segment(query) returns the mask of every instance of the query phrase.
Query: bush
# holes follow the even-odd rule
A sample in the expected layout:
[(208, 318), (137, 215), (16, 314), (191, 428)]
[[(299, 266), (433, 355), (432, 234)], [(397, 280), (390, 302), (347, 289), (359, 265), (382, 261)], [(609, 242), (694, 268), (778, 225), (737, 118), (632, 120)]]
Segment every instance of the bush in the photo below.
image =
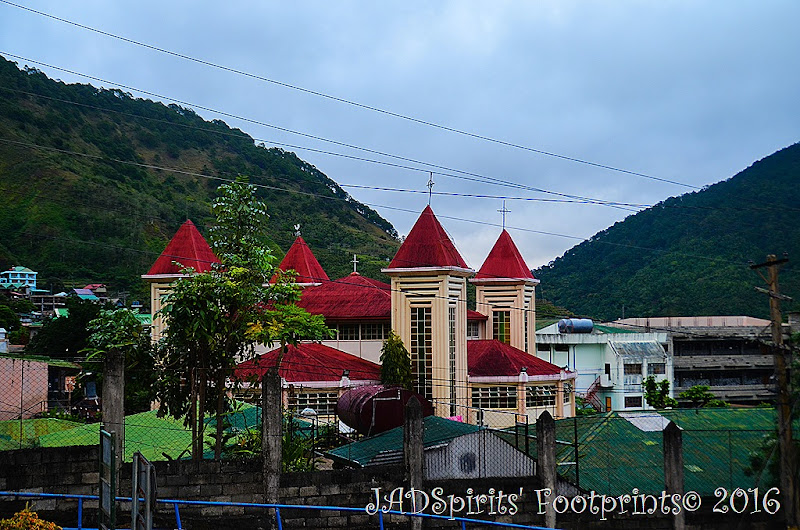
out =
[(9, 519), (4, 519), (0, 520), (0, 530), (62, 530), (61, 527), (53, 523), (39, 519), (38, 515), (28, 507), (19, 512)]

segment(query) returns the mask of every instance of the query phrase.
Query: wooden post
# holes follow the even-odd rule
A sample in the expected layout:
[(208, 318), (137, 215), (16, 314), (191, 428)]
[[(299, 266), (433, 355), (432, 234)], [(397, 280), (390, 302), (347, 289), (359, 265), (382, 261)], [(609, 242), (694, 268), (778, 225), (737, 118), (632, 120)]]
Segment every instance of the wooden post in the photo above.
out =
[[(682, 433), (680, 429), (674, 422), (671, 421), (663, 431), (663, 445), (665, 488), (668, 494), (678, 494), (683, 495), (684, 491), (684, 479), (682, 445)], [(673, 515), (673, 528), (676, 530), (683, 530), (685, 527), (685, 515), (683, 509), (677, 514)]]
[(264, 503), (277, 503), (279, 498), (279, 489), (282, 453), (282, 395), (281, 380), (277, 368), (269, 369), (262, 379), (262, 468), (264, 487)]
[[(409, 488), (418, 490), (422, 489), (424, 473), (424, 428), (422, 407), (418, 399), (412, 396), (405, 406), (405, 417), (403, 433), (403, 449), (405, 473)], [(417, 530), (422, 528), (422, 517), (410, 517), (410, 528)], [(421, 498), (416, 500), (421, 503)]]
[(766, 262), (750, 266), (754, 270), (766, 267), (768, 271), (768, 278), (761, 275), (770, 288), (766, 290), (757, 287), (756, 289), (769, 295), (773, 356), (778, 389), (776, 406), (778, 419), (778, 444), (780, 464), (780, 488), (783, 501), (782, 506), (784, 511), (787, 528), (797, 528), (799, 523), (800, 499), (800, 491), (797, 486), (796, 479), (797, 459), (793, 440), (792, 423), (792, 390), (787, 365), (791, 366), (791, 353), (788, 364), (783, 344), (782, 321), (780, 301), (784, 299), (791, 300), (790, 298), (780, 294), (778, 282), (779, 267), (788, 261), (788, 258), (779, 259), (773, 254), (769, 254)]
[(556, 487), (556, 451), (555, 422), (552, 416), (548, 411), (544, 411), (538, 418), (536, 422), (537, 444), (537, 452), (538, 456), (536, 470), (540, 483), (539, 487), (551, 490), (550, 500), (545, 509), (545, 527), (554, 528), (556, 524), (556, 514), (552, 501), (557, 496)]
[(116, 455), (115, 466), (115, 478), (114, 491), (115, 495), (120, 494), (119, 487), (120, 468), (124, 458), (124, 439), (125, 435), (124, 422), (124, 402), (125, 384), (124, 377), (125, 357), (123, 353), (112, 349), (105, 354), (104, 364), (102, 406), (102, 413), (103, 429), (108, 432), (115, 433), (115, 438), (114, 450)]

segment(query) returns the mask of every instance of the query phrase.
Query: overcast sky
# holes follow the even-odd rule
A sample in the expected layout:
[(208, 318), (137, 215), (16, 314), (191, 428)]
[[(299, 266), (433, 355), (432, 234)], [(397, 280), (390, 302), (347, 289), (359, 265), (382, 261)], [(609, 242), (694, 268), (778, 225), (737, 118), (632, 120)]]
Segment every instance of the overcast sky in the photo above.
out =
[[(24, 2), (30, 8), (117, 35), (266, 78), (526, 148), (513, 147), (441, 129), (178, 58), (0, 3), (0, 53), (22, 65), (34, 66), (54, 78), (112, 88), (119, 84), (160, 94), (162, 102), (185, 101), (206, 119), (221, 119), (269, 145), (291, 144), (291, 149), (393, 223), (405, 235), (429, 200), (427, 194), (370, 190), (346, 185), (382, 187), (427, 192), (428, 170), (433, 169), (434, 192), (509, 197), (507, 227), (531, 268), (548, 263), (573, 245), (631, 214), (630, 210), (594, 204), (540, 202), (560, 198), (524, 187), (621, 203), (649, 205), (729, 177), (772, 152), (800, 140), (800, 1), (518, 1), (236, 2), (50, 0)], [(432, 207), (472, 268), (479, 268), (500, 231), (502, 199), (433, 195)], [(356, 150), (197, 109), (197, 105), (306, 134), (448, 168), (444, 170)], [(310, 151), (309, 148), (417, 167), (415, 171)], [(647, 178), (534, 152), (543, 151), (654, 177)], [(102, 83), (30, 62), (34, 60), (107, 80)], [(455, 178), (441, 173), (511, 182), (515, 187)]]

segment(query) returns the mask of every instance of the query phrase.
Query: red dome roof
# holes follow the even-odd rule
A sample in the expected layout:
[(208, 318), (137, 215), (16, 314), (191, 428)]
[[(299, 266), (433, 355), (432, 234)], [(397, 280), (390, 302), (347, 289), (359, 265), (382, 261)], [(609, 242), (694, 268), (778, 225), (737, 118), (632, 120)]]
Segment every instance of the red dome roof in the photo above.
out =
[[(219, 263), (218, 259), (214, 254), (206, 241), (191, 221), (187, 220), (182, 225), (148, 272), (145, 276), (168, 275), (177, 276), (181, 274), (181, 267), (192, 267), (198, 272), (206, 272), (210, 270), (213, 263)], [(180, 266), (174, 263), (179, 262)]]
[(430, 206), (427, 206), (418, 219), (393, 259), (388, 268), (393, 269), (437, 267), (457, 267), (467, 269), (467, 265), (435, 216)]
[(476, 280), (485, 279), (521, 279), (532, 280), (534, 277), (521, 255), (508, 232), (504, 229), (474, 279)]
[[(349, 380), (380, 381), (380, 366), (371, 362), (319, 343), (305, 343), (294, 346), (290, 345), (283, 358), (279, 371), (280, 376), (290, 383), (321, 381), (340, 381), (344, 370), (349, 370)], [(234, 372), (234, 377), (243, 380), (253, 378), (260, 379), (278, 360), (280, 348), (277, 348), (254, 359), (238, 364)]]
[[(298, 236), (281, 262), (278, 268), (285, 272), (293, 270), (297, 273), (296, 280), (299, 283), (318, 283), (329, 279), (307, 244), (300, 235)], [(274, 282), (276, 277), (274, 276), (270, 281)]]
[(329, 321), (354, 320), (389, 320), (391, 316), (391, 285), (362, 276), (355, 272), (343, 278), (333, 281), (324, 282), (320, 285), (306, 288), (303, 292), (300, 300), (297, 305), (305, 309), (310, 313), (322, 315)]
[(524, 366), (529, 376), (542, 375), (555, 375), (561, 373), (562, 368), (497, 340), (468, 340), (467, 344), (468, 366), (468, 374), (473, 377), (484, 376), (490, 377), (495, 376), (518, 376)]

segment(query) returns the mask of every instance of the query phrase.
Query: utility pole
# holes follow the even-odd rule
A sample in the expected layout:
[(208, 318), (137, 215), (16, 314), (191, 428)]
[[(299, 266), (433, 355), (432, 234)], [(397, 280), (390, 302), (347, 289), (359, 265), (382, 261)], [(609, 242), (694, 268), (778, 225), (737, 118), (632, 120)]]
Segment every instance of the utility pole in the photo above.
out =
[[(796, 459), (793, 442), (792, 427), (792, 399), (789, 383), (786, 354), (783, 344), (782, 323), (780, 300), (792, 299), (779, 293), (778, 274), (779, 266), (787, 262), (789, 258), (777, 259), (775, 254), (769, 254), (765, 263), (751, 265), (751, 269), (756, 270), (769, 286), (768, 290), (756, 287), (759, 292), (765, 292), (769, 297), (774, 362), (778, 388), (777, 404), (778, 426), (778, 438), (780, 465), (780, 485), (787, 528), (794, 529), (798, 528), (798, 492), (795, 473), (796, 469)], [(758, 269), (766, 267), (769, 275), (765, 277)]]

